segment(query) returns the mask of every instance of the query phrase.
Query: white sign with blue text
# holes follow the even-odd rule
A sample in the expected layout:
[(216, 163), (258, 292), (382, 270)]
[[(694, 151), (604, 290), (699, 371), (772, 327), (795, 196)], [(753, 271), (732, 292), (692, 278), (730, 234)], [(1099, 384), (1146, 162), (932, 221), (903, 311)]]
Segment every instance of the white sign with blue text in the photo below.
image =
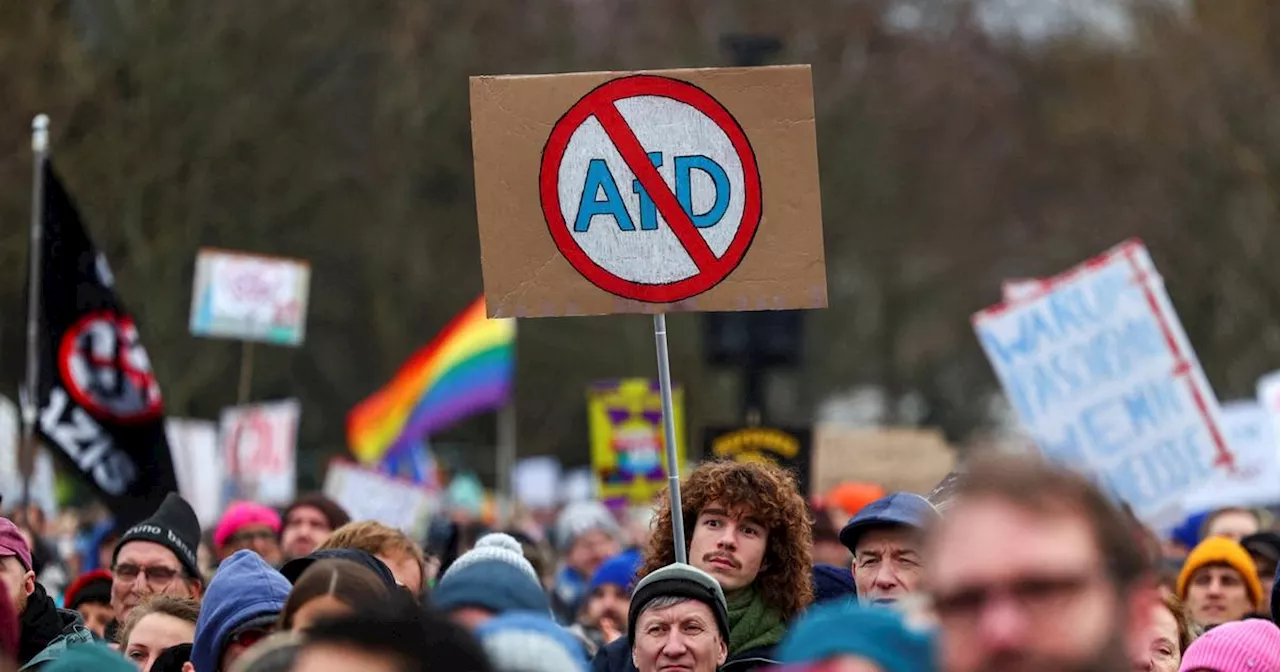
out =
[(1173, 309), (1161, 279), (1142, 243), (1133, 239), (1057, 277), (1041, 281), (1041, 292), (1030, 293), (979, 312), (972, 318), (978, 338), (1020, 420), (1046, 457), (1089, 474), (1105, 489), (1127, 502), (1142, 520), (1158, 526), (1181, 514), (1183, 500), (1206, 484), (1217, 468), (1231, 470), (1232, 455), (1221, 428), (1218, 404)]
[(1221, 409), (1224, 433), (1234, 458), (1234, 470), (1216, 470), (1210, 480), (1186, 500), (1184, 509), (1189, 512), (1209, 511), (1229, 507), (1257, 507), (1280, 503), (1280, 448), (1272, 421), (1263, 405), (1253, 400), (1223, 402)]

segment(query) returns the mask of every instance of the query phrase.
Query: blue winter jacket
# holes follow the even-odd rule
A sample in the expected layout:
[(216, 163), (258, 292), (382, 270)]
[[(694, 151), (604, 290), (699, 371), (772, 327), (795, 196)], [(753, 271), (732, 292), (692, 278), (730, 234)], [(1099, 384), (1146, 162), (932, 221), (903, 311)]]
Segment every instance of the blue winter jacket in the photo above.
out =
[(233, 631), (252, 620), (279, 613), (283, 608), (291, 587), (288, 581), (254, 552), (241, 549), (220, 564), (204, 595), (194, 637), (191, 662), (197, 672), (220, 672), (221, 658)]

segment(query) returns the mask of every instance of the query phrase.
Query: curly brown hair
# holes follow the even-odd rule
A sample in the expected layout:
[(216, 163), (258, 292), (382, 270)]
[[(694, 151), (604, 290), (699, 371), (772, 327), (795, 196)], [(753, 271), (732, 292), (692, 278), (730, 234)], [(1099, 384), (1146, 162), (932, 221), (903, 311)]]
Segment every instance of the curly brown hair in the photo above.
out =
[[(721, 460), (703, 463), (683, 480), (681, 492), (686, 549), (690, 546), (697, 519), (703, 509), (716, 501), (732, 510), (743, 506), (768, 529), (768, 541), (757, 584), (766, 603), (782, 612), (783, 617), (789, 620), (812, 602), (812, 524), (806, 502), (799, 493), (794, 476), (784, 469), (770, 463)], [(653, 525), (653, 531), (638, 578), (675, 562), (675, 555), (669, 494), (664, 489)]]

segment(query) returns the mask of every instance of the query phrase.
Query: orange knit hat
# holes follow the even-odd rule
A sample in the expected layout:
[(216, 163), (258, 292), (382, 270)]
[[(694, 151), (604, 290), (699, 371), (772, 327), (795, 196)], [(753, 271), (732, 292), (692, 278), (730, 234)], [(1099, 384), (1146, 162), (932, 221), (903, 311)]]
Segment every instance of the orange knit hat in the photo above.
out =
[(1261, 584), (1258, 577), (1255, 563), (1245, 549), (1235, 541), (1224, 537), (1211, 537), (1203, 541), (1192, 550), (1183, 565), (1177, 581), (1177, 596), (1185, 602), (1192, 577), (1197, 570), (1203, 567), (1215, 564), (1228, 566), (1240, 573), (1256, 609), (1260, 609), (1263, 597)]

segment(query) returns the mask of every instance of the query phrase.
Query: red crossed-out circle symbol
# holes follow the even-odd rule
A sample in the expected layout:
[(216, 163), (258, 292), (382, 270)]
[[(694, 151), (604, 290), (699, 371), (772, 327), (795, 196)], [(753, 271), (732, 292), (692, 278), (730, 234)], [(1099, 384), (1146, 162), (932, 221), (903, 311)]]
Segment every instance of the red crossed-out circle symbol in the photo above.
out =
[[(652, 303), (666, 303), (684, 300), (705, 292), (724, 280), (741, 262), (754, 239), (762, 214), (761, 178), (754, 153), (744, 131), (728, 110), (703, 89), (684, 81), (653, 75), (634, 75), (608, 81), (581, 98), (556, 123), (543, 150), (539, 179), (541, 207), (553, 241), (569, 263), (592, 284), (617, 296)], [(585, 123), (595, 118), (609, 142), (653, 204), (693, 266), (681, 277), (661, 277), (648, 281), (625, 277), (615, 269), (611, 270), (596, 250), (595, 256), (585, 247), (566, 218), (566, 210), (562, 195), (573, 188), (562, 189), (562, 165), (566, 160), (586, 162), (587, 158), (566, 151)], [(732, 177), (741, 184), (741, 193), (731, 212), (741, 212), (737, 222), (728, 222), (733, 236), (718, 239), (719, 254), (690, 216), (650, 158), (634, 127), (636, 120), (626, 118), (618, 105), (632, 99), (656, 99), (675, 101), (709, 121), (728, 144), (739, 168)], [(692, 117), (680, 113), (667, 119), (643, 119), (641, 123), (651, 123), (667, 136)], [(613, 240), (613, 249), (624, 248), (637, 237), (655, 233), (630, 230)]]
[(159, 386), (133, 320), (129, 317), (110, 310), (103, 310), (85, 314), (65, 332), (59, 345), (58, 362), (63, 385), (74, 400), (96, 417), (125, 423), (146, 421), (156, 417), (162, 412), (162, 400)]

